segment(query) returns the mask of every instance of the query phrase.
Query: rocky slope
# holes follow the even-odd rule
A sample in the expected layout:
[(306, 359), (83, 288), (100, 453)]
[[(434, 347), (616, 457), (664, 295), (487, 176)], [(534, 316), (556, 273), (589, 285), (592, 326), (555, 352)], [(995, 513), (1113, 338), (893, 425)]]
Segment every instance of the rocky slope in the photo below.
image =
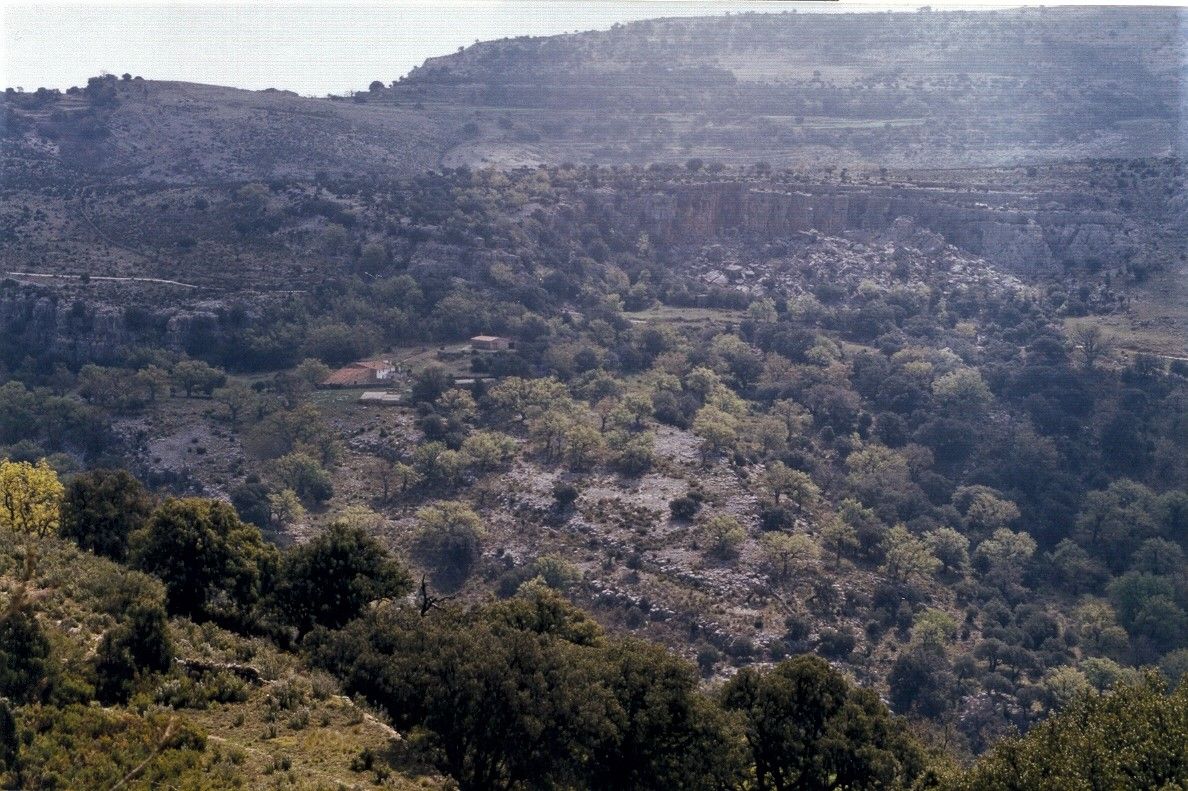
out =
[(450, 118), (456, 111), (432, 112), (342, 100), (304, 98), (287, 91), (250, 91), (201, 84), (110, 79), (106, 95), (96, 91), (54, 96), (43, 102), (28, 94), (7, 96), (3, 165), (8, 184), (72, 177), (131, 183), (203, 183), (360, 172), (387, 175), (406, 175), (434, 167), (460, 122)]
[(1151, 248), (1150, 230), (1116, 207), (1089, 208), (1083, 195), (1069, 195), (1063, 200), (1037, 200), (1035, 195), (1000, 193), (993, 195), (963, 191), (959, 188), (937, 189), (906, 186), (848, 186), (758, 187), (725, 182), (692, 185), (638, 195), (624, 201), (621, 194), (615, 197), (625, 218), (637, 214), (648, 232), (662, 241), (705, 240), (721, 235), (741, 234), (758, 239), (772, 239), (812, 230), (835, 236), (851, 230), (885, 230), (901, 216), (942, 235), (945, 239), (1008, 270), (1025, 274), (1050, 273), (1064, 266), (1097, 267), (1106, 261), (1123, 265)]
[(580, 34), (486, 42), (428, 62), (401, 80), (340, 100), (302, 98), (283, 90), (247, 91), (184, 83), (113, 79), (64, 95), (51, 92), (5, 94), (3, 172), (9, 185), (51, 178), (60, 170), (117, 179), (188, 183), (345, 173), (394, 176), (441, 166), (509, 166), (547, 162), (649, 163), (699, 157), (737, 164), (766, 160), (776, 166), (922, 167), (998, 165), (1092, 157), (1148, 157), (1188, 150), (1182, 118), (1184, 27), (1180, 10), (1063, 8), (1014, 11), (871, 14), (792, 14), (656, 20)]
[(1061, 8), (988, 12), (746, 15), (698, 19), (664, 19), (619, 26), (604, 32), (486, 42), (428, 62), (399, 83), (374, 95), (384, 100), (462, 104), (504, 111), (499, 129), (459, 148), (492, 158), (490, 136), (529, 147), (546, 160), (560, 153), (577, 161), (650, 161), (692, 155), (738, 163), (766, 159), (778, 165), (987, 165), (1088, 156), (1140, 156), (1185, 148), (1180, 118), (1184, 26), (1176, 9)]

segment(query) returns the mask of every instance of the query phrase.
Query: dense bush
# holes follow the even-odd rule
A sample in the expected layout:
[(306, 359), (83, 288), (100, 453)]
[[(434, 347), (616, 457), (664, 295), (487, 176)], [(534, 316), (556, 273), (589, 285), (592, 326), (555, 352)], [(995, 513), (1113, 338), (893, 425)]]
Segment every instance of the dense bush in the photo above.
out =
[(167, 500), (154, 511), (146, 526), (131, 537), (131, 558), (134, 566), (158, 577), (166, 584), (168, 611), (200, 619), (211, 619), (233, 623), (243, 623), (254, 617), (255, 607), (266, 591), (275, 573), (277, 554), (274, 548), (264, 543), (257, 528), (241, 522), (232, 507), (222, 502), (192, 498)]
[(901, 725), (894, 720), (872, 691), (855, 688), (820, 658), (803, 656), (783, 662), (764, 673), (745, 667), (722, 689), (721, 700), (726, 709), (741, 712), (757, 783), (764, 788), (880, 788), (909, 786), (924, 773), (927, 763), (924, 752)]
[(63, 503), (60, 531), (62, 535), (72, 539), (81, 547), (118, 561), (125, 560), (129, 536), (144, 525), (152, 510), (152, 502), (140, 482), (124, 470), (109, 470), (99, 469), (76, 475), (67, 485)]
[(139, 679), (148, 674), (166, 672), (173, 661), (173, 650), (169, 636), (164, 608), (158, 604), (139, 603), (132, 607), (121, 624), (106, 633), (100, 642), (95, 660), (96, 692), (98, 698), (104, 702), (126, 701)]
[(315, 661), (339, 674), (348, 686), (395, 713), (399, 726), (428, 728), (441, 766), (465, 788), (489, 788), (562, 779), (595, 788), (713, 788), (738, 776), (740, 754), (723, 716), (697, 691), (693, 670), (656, 648), (632, 643), (607, 643), (590, 621), (551, 594), (535, 590), (506, 603), (458, 617), (423, 619), (408, 611), (383, 610), (335, 635), (319, 634), (311, 649)]
[(390, 556), (380, 543), (359, 528), (335, 523), (319, 536), (286, 552), (280, 565), (273, 597), (283, 619), (303, 633), (317, 626), (337, 629), (359, 616), (368, 603), (378, 599), (399, 597), (411, 590), (411, 578), (406, 568)]
[(10, 606), (0, 617), (0, 696), (19, 702), (35, 701), (48, 695), (53, 674), (51, 661), (51, 644), (34, 613), (28, 606)]
[(1033, 728), (1024, 737), (1006, 737), (969, 771), (948, 785), (956, 789), (1072, 788), (1173, 788), (1188, 783), (1188, 686), (1183, 685), (1169, 695), (1158, 680), (1150, 676), (1139, 684), (1121, 686), (1108, 694), (1084, 694), (1071, 703), (1066, 710)]

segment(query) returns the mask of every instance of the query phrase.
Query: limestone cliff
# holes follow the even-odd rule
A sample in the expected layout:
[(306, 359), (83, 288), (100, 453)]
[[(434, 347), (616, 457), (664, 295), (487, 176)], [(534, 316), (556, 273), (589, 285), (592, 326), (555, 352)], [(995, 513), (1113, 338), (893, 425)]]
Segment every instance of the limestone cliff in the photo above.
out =
[(7, 336), (8, 340), (37, 350), (50, 349), (65, 358), (82, 361), (112, 359), (120, 349), (129, 345), (135, 339), (128, 330), (121, 309), (106, 305), (91, 305), (81, 302), (67, 302), (33, 289), (12, 289), (0, 293), (0, 332)]
[(1032, 274), (1053, 271), (1063, 266), (1124, 265), (1141, 252), (1148, 233), (1136, 220), (1114, 209), (1077, 206), (1090, 202), (1069, 194), (1063, 202), (1047, 201), (1040, 206), (1033, 196), (982, 193), (919, 187), (881, 186), (807, 185), (798, 189), (758, 188), (735, 182), (676, 185), (619, 199), (617, 208), (624, 217), (636, 216), (643, 229), (660, 242), (707, 242), (716, 237), (740, 234), (760, 239), (771, 239), (812, 230), (833, 236), (850, 231), (878, 231), (888, 229), (897, 218), (908, 217), (918, 226), (940, 234), (945, 240), (1013, 272)]
[(143, 313), (132, 312), (106, 299), (64, 296), (38, 287), (14, 286), (0, 291), (0, 331), (6, 342), (32, 349), (49, 351), (68, 362), (109, 362), (119, 360), (132, 346), (149, 343), (163, 346), (174, 351), (187, 351), (198, 339), (213, 340), (221, 336), (223, 329), (217, 312), (209, 306), (180, 307), (176, 306)]

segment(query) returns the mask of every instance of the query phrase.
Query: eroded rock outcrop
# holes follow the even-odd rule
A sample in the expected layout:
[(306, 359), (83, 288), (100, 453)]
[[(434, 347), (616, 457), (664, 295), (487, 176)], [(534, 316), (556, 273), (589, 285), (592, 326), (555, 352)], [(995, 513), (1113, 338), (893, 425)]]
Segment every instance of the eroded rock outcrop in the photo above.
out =
[(1140, 253), (1147, 239), (1143, 228), (1131, 218), (1115, 210), (1084, 207), (1092, 202), (1078, 195), (1063, 196), (1065, 201), (1047, 200), (1041, 207), (1032, 196), (1001, 194), (990, 196), (966, 191), (908, 187), (807, 186), (799, 189), (757, 188), (735, 182), (683, 185), (617, 198), (617, 210), (626, 219), (636, 218), (642, 229), (663, 243), (706, 242), (716, 237), (740, 234), (766, 240), (813, 230), (835, 236), (851, 231), (883, 231), (901, 217), (942, 236), (945, 240), (1010, 271), (1025, 274), (1047, 273), (1064, 266), (1124, 265)]
[[(132, 346), (148, 343), (159, 344), (175, 351), (188, 351), (199, 344), (216, 342), (224, 336), (225, 328), (218, 311), (220, 303), (204, 303), (188, 307), (175, 306), (154, 311), (130, 311), (122, 305), (97, 299), (76, 298), (35, 287), (18, 286), (0, 291), (0, 332), (7, 342), (50, 353), (74, 362), (114, 362), (120, 360)], [(243, 318), (249, 322), (257, 318), (249, 310)]]
[(0, 294), (0, 329), (9, 339), (33, 349), (49, 349), (60, 355), (73, 359), (102, 361), (114, 358), (120, 350), (134, 341), (133, 335), (128, 331), (122, 310), (108, 305), (95, 305), (58, 299), (35, 290), (7, 290)]

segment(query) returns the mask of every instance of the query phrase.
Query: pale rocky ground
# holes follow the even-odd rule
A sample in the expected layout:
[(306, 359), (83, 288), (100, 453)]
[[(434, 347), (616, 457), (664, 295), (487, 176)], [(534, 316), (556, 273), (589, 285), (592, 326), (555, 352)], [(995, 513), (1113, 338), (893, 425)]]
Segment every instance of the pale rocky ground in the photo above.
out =
[[(692, 658), (709, 644), (740, 662), (756, 661), (785, 634), (784, 618), (793, 613), (810, 618), (810, 644), (822, 628), (850, 629), (858, 639), (852, 670), (871, 681), (888, 666), (892, 651), (886, 641), (869, 645), (859, 616), (878, 576), (845, 561), (835, 571), (829, 558), (781, 585), (772, 583), (759, 542), (759, 503), (746, 479), (760, 471), (734, 468), (723, 461), (703, 465), (694, 435), (669, 426), (654, 426), (656, 463), (652, 471), (634, 480), (600, 468), (584, 474), (564, 473), (535, 459), (525, 446), (512, 468), (456, 493), (439, 495), (467, 499), (481, 515), (486, 530), (483, 558), (459, 596), (479, 600), (497, 590), (500, 574), (548, 555), (573, 563), (582, 579), (568, 592), (610, 628), (639, 634), (666, 644)], [(727, 241), (710, 254), (703, 247), (686, 260), (702, 277), (729, 270), (734, 287), (760, 294), (776, 282), (795, 293), (802, 290), (806, 273), (817, 268), (851, 290), (864, 280), (889, 287), (894, 267), (906, 268), (909, 282), (931, 270), (953, 285), (963, 284), (1026, 292), (1026, 285), (908, 223), (899, 223), (889, 233), (835, 237), (812, 234), (775, 252)], [(284, 540), (305, 540), (349, 506), (367, 506), (379, 514), (370, 528), (398, 552), (408, 557), (415, 533), (415, 510), (429, 501), (422, 497), (383, 504), (376, 478), (377, 450), (390, 447), (410, 451), (420, 439), (412, 409), (357, 404), (358, 390), (318, 391), (310, 397), (340, 440), (344, 453), (332, 470), (336, 493), (331, 501), (288, 528)], [(248, 470), (263, 467), (244, 452), (241, 435), (227, 426), (223, 407), (212, 400), (173, 398), (137, 417), (120, 421), (119, 429), (136, 446), (145, 471), (190, 481), (192, 491), (225, 498)], [(745, 526), (748, 535), (733, 558), (721, 559), (710, 553), (697, 525), (671, 519), (668, 502), (686, 493), (696, 483), (708, 497), (699, 519), (712, 514), (731, 514)], [(551, 498), (553, 483), (562, 476), (577, 483), (583, 494), (572, 509), (559, 515)], [(961, 623), (952, 592), (938, 582), (928, 591), (932, 606), (946, 609)], [(416, 348), (395, 354), (420, 366), (432, 360), (431, 350)], [(813, 535), (818, 519), (807, 513), (795, 530)], [(730, 661), (718, 663), (717, 672), (730, 672)]]
[[(550, 555), (570, 562), (580, 573), (580, 580), (568, 593), (612, 630), (629, 632), (662, 642), (692, 659), (708, 644), (722, 651), (717, 673), (732, 673), (731, 654), (744, 663), (762, 659), (765, 649), (784, 635), (784, 618), (793, 612), (808, 616), (814, 625), (810, 642), (821, 628), (850, 628), (858, 638), (855, 656), (865, 656), (863, 677), (890, 661), (888, 646), (867, 644), (853, 606), (876, 583), (876, 575), (844, 561), (839, 574), (829, 558), (783, 584), (772, 584), (759, 544), (758, 501), (743, 476), (759, 471), (735, 469), (723, 461), (702, 464), (696, 437), (677, 428), (656, 426), (654, 470), (633, 480), (601, 469), (577, 475), (543, 467), (527, 452), (507, 471), (451, 496), (468, 500), (481, 515), (486, 532), (482, 559), (457, 596), (476, 601), (493, 594), (502, 572)], [(321, 394), (322, 407), (345, 449), (333, 471), (335, 498), (287, 529), (282, 541), (304, 541), (349, 506), (367, 506), (379, 515), (369, 528), (397, 552), (408, 557), (415, 534), (415, 510), (432, 498), (381, 503), (374, 478), (375, 450), (380, 444), (412, 446), (417, 438), (411, 409), (355, 405), (356, 390)], [(122, 422), (123, 432), (145, 431), (144, 461), (152, 471), (185, 474), (195, 491), (225, 498), (246, 462), (239, 436), (226, 428), (221, 407), (204, 399), (168, 399), (149, 415)], [(736, 516), (748, 532), (735, 557), (723, 560), (709, 552), (697, 524), (671, 519), (667, 502), (686, 493), (695, 482), (708, 496), (699, 518), (718, 513)], [(574, 507), (558, 515), (551, 490), (559, 476), (576, 482), (583, 493)], [(961, 618), (944, 586), (936, 584), (930, 594), (934, 604)], [(814, 534), (816, 518), (806, 513), (795, 531)], [(474, 491), (484, 492), (480, 505)]]

